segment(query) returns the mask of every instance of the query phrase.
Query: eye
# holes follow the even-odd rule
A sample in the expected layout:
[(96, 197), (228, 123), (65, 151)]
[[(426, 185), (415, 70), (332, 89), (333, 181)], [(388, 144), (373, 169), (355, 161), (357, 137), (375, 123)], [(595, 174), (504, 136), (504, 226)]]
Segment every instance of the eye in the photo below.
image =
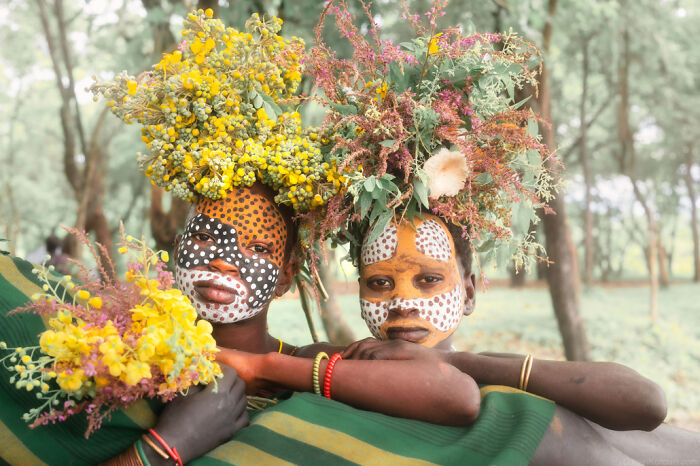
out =
[(368, 287), (372, 289), (377, 291), (384, 290), (393, 289), (393, 281), (387, 277), (377, 276), (375, 277), (370, 277), (367, 282)]
[(426, 274), (421, 276), (420, 276), (417, 281), (422, 284), (428, 285), (432, 285), (437, 284), (443, 281), (443, 277), (441, 275), (435, 274)]
[(254, 252), (258, 254), (268, 254), (270, 253), (270, 249), (266, 246), (261, 244), (254, 244), (249, 246), (249, 249)]
[(214, 240), (209, 234), (202, 232), (196, 232), (192, 234), (192, 238), (197, 241), (201, 242), (214, 241)]

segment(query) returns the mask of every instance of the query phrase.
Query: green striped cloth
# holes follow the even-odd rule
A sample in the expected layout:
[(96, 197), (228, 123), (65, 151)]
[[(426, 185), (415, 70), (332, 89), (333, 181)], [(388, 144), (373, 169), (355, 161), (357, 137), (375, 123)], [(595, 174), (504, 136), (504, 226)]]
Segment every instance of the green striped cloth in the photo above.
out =
[[(364, 411), (308, 393), (297, 394), (261, 412), (251, 414), (251, 426), (241, 431), (230, 441), (195, 461), (194, 465), (263, 464), (420, 464), (523, 465), (528, 463), (548, 426), (554, 411), (553, 402), (507, 387), (487, 386), (481, 388), (482, 397), (481, 412), (476, 422), (463, 428), (441, 426)], [(115, 412), (88, 440), (83, 437), (88, 423), (83, 416), (75, 416), (64, 422), (31, 430), (21, 418), (22, 414), (40, 403), (32, 393), (15, 389), (9, 382), (10, 374), (0, 366), (0, 464), (24, 465), (43, 464), (93, 464), (109, 459), (131, 446), (146, 429), (155, 423), (157, 408), (144, 402), (134, 404), (127, 410)], [(29, 296), (41, 290), (31, 273), (32, 265), (20, 259), (0, 255), (0, 340), (11, 346), (33, 346), (38, 344), (38, 336), (45, 328), (43, 318), (30, 314), (7, 315), (9, 311), (25, 304)]]

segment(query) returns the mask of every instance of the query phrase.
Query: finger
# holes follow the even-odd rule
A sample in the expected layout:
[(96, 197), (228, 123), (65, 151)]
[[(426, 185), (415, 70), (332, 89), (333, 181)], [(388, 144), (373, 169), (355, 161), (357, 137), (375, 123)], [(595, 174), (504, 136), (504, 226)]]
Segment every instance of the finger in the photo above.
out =
[(362, 341), (356, 341), (351, 344), (342, 352), (341, 353), (341, 357), (344, 359), (350, 359), (357, 348), (361, 342)]

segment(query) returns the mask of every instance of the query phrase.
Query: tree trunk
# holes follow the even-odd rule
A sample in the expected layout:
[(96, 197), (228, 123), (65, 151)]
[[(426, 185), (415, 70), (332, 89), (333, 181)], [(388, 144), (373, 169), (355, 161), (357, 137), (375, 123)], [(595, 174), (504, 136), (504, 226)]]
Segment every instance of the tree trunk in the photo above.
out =
[(687, 149), (686, 154), (686, 166), (685, 181), (691, 206), (691, 219), (690, 219), (693, 244), (693, 268), (694, 270), (693, 281), (700, 284), (700, 235), (698, 223), (698, 208), (693, 177), (692, 176), (694, 146), (690, 145)]
[(589, 38), (585, 37), (583, 41), (582, 48), (583, 57), (582, 70), (582, 92), (580, 110), (580, 120), (581, 124), (580, 139), (580, 157), (585, 187), (584, 226), (584, 262), (583, 281), (587, 286), (591, 286), (593, 281), (594, 254), (593, 235), (593, 214), (591, 209), (592, 197), (592, 180), (587, 143), (586, 107), (588, 90), (589, 54)]
[(666, 250), (661, 241), (659, 236), (658, 241), (658, 246), (657, 250), (658, 256), (659, 280), (659, 285), (663, 288), (667, 288), (670, 284), (670, 273), (669, 269), (668, 256)]
[(524, 287), (525, 283), (526, 275), (524, 269), (516, 270), (514, 263), (509, 267), (510, 281), (510, 288), (520, 288)]
[(331, 249), (327, 249), (326, 256), (328, 261), (328, 265), (320, 263), (318, 269), (321, 282), (323, 283), (327, 294), (327, 299), (321, 301), (321, 316), (324, 327), (330, 343), (347, 346), (356, 340), (354, 333), (346, 321), (336, 297), (335, 277), (332, 271), (332, 267), (335, 261), (335, 250)]
[[(547, 278), (554, 311), (562, 338), (566, 357), (570, 360), (590, 360), (589, 346), (579, 308), (579, 274), (574, 245), (566, 218), (566, 209), (562, 194), (557, 193), (548, 205), (557, 213), (543, 216), (547, 253), (552, 262), (548, 269)], [(539, 94), (534, 104), (541, 117), (550, 122), (552, 121), (548, 70), (545, 62), (541, 69)], [(543, 31), (543, 52), (546, 58), (550, 50), (552, 31), (552, 21), (556, 12), (557, 0), (548, 0), (548, 18)], [(556, 150), (553, 123), (551, 127), (542, 126), (541, 131), (544, 143), (552, 153)], [(546, 160), (547, 167), (555, 171), (560, 170), (551, 160)]]
[[(618, 113), (618, 129), (621, 146), (620, 157), (620, 163), (621, 171), (629, 177), (632, 184), (636, 200), (640, 203), (645, 213), (648, 235), (647, 240), (648, 248), (650, 299), (650, 317), (655, 320), (658, 314), (658, 298), (659, 280), (657, 266), (659, 238), (659, 230), (655, 212), (650, 201), (641, 190), (636, 175), (636, 154), (633, 133), (629, 118), (629, 88), (628, 84), (630, 60), (629, 39), (629, 31), (623, 25), (622, 36), (622, 52), (618, 65), (619, 92), (620, 98)], [(625, 0), (621, 0), (623, 10), (625, 5)]]
[(151, 227), (151, 231), (158, 250), (164, 250), (172, 253), (176, 236), (185, 223), (190, 204), (178, 198), (171, 197), (171, 205), (169, 210), (164, 210), (163, 205), (163, 197), (165, 193), (164, 189), (156, 186), (152, 186), (151, 193), (151, 199), (149, 215)]

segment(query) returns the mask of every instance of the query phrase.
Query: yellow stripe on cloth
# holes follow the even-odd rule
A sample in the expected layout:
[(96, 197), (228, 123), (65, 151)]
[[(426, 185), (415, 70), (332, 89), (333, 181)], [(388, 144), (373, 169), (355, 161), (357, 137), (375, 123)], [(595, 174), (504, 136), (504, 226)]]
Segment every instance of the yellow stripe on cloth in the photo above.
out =
[(158, 418), (145, 400), (141, 399), (128, 406), (128, 407), (122, 410), (123, 413), (130, 418), (130, 420), (143, 429), (146, 430), (154, 427)]
[[(33, 294), (43, 292), (42, 288), (27, 278), (25, 276), (16, 266), (13, 260), (8, 256), (0, 255), (0, 269), (2, 277), (7, 280), (10, 284), (30, 299)], [(51, 316), (45, 315), (41, 315), (44, 325), (48, 327), (48, 322)], [(41, 267), (34, 264), (31, 264), (36, 268)]]
[(33, 453), (25, 446), (17, 436), (2, 423), (0, 421), (0, 458), (11, 465), (20, 465), (24, 466), (43, 465), (45, 464)]
[(414, 458), (397, 455), (364, 442), (342, 432), (319, 425), (311, 423), (281, 412), (271, 412), (260, 415), (256, 421), (256, 425), (261, 425), (279, 434), (321, 449), (352, 462), (364, 464), (390, 465), (432, 465), (433, 463)]
[(0, 270), (2, 270), (2, 277), (8, 281), (13, 286), (29, 298), (35, 293), (42, 291), (40, 287), (24, 276), (17, 268), (12, 259), (8, 256), (0, 255)]
[(535, 394), (517, 389), (512, 387), (500, 385), (487, 385), (480, 388), (480, 394), (482, 399), (489, 393), (493, 392), (510, 393), (517, 393), (524, 394), (545, 400), (552, 401), (548, 399)]
[(253, 465), (270, 465), (289, 466), (294, 464), (283, 460), (247, 444), (237, 441), (229, 441), (207, 454), (207, 457), (242, 466)]

